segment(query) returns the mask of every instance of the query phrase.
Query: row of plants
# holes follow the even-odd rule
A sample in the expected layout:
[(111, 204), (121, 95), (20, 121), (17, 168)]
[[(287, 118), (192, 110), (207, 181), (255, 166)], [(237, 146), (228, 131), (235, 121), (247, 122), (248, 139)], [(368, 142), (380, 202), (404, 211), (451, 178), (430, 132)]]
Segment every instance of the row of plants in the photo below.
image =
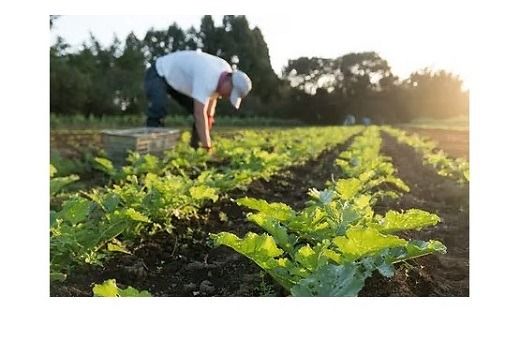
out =
[(228, 181), (230, 185), (243, 187), (248, 185), (250, 181), (259, 178), (267, 178), (282, 168), (293, 165), (300, 164), (345, 140), (352, 135), (361, 131), (361, 127), (331, 127), (327, 128), (298, 128), (279, 130), (272, 129), (262, 130), (243, 130), (229, 137), (216, 136), (215, 141), (216, 149), (210, 154), (201, 149), (195, 150), (189, 146), (190, 133), (186, 132), (182, 134), (178, 144), (160, 158), (150, 154), (142, 155), (135, 153), (130, 153), (127, 159), (128, 164), (119, 169), (115, 167), (108, 159), (99, 157), (95, 158), (97, 168), (109, 175), (112, 180), (116, 182), (126, 179), (130, 175), (142, 176), (151, 173), (161, 176), (168, 174), (173, 174), (193, 178), (200, 175), (209, 176)]
[[(62, 115), (50, 114), (50, 126), (52, 130), (59, 129), (93, 129), (120, 128), (142, 126), (145, 121), (145, 117), (141, 115), (108, 115), (99, 117), (91, 116), (87, 117), (83, 115)], [(296, 126), (301, 125), (301, 122), (295, 120), (281, 119), (257, 116), (238, 116), (221, 116), (217, 117), (217, 122), (218, 126), (238, 126), (242, 127), (247, 126)], [(184, 114), (179, 114), (175, 115), (168, 115), (165, 120), (166, 126), (180, 126), (187, 127), (192, 125), (193, 121), (192, 115)]]
[[(171, 220), (175, 218), (196, 217), (199, 210), (205, 203), (217, 201), (220, 196), (233, 189), (245, 189), (250, 182), (259, 178), (266, 179), (286, 167), (304, 162), (325, 150), (345, 141), (363, 128), (357, 127), (295, 129), (287, 131), (244, 132), (231, 138), (222, 138), (217, 141), (214, 155), (209, 155), (204, 151), (191, 149), (188, 145), (189, 135), (183, 135), (179, 144), (162, 159), (151, 155), (130, 154), (128, 164), (120, 169), (113, 166), (108, 159), (96, 158), (97, 167), (108, 174), (112, 184), (74, 193), (68, 193), (66, 199), (50, 212), (50, 228), (51, 280), (64, 280), (77, 264), (84, 263), (99, 265), (113, 252), (128, 252), (128, 245), (137, 240), (143, 235), (163, 230), (171, 233), (175, 227)], [(65, 185), (51, 192), (58, 196)], [(68, 182), (76, 181), (77, 177), (69, 177)], [(57, 182), (57, 178), (53, 178), (50, 183)]]
[(243, 239), (232, 233), (224, 232), (210, 235), (215, 246), (228, 246), (253, 261), (293, 296), (356, 296), (363, 287), (365, 281), (375, 271), (386, 277), (393, 277), (395, 263), (436, 252), (445, 253), (447, 248), (439, 241), (409, 240), (396, 235), (407, 230), (417, 230), (437, 224), (441, 220), (437, 215), (417, 209), (411, 209), (404, 212), (388, 211), (383, 215), (376, 214), (372, 207), (382, 197), (389, 196), (394, 198), (409, 190), (405, 183), (397, 177), (390, 158), (379, 154), (382, 141), (378, 127), (370, 127), (357, 137), (349, 149), (340, 154), (336, 162), (341, 169), (344, 177), (330, 183), (324, 190), (310, 189), (308, 205), (298, 212), (284, 203), (270, 203), (260, 199), (244, 198), (237, 200), (238, 205), (254, 211), (248, 214), (248, 220), (253, 222), (266, 232), (260, 234), (248, 232)]
[(469, 163), (467, 160), (460, 158), (451, 158), (442, 150), (438, 146), (436, 142), (426, 139), (415, 133), (411, 134), (399, 129), (386, 126), (381, 129), (396, 139), (399, 143), (411, 146), (422, 155), (424, 164), (432, 165), (439, 175), (454, 179), (460, 184), (467, 183), (469, 182)]

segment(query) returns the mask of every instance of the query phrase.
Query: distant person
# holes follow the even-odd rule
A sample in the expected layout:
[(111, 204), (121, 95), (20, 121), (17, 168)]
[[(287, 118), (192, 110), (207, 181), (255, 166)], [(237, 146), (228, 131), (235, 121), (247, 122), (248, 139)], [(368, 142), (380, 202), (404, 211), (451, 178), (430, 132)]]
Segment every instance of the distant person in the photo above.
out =
[(355, 117), (352, 115), (347, 115), (344, 121), (344, 125), (354, 125), (355, 123)]
[(222, 58), (198, 51), (178, 51), (157, 58), (146, 71), (144, 83), (145, 91), (148, 102), (146, 127), (163, 127), (166, 114), (167, 94), (177, 101), (180, 105), (193, 114), (194, 120), (190, 145), (195, 148), (199, 147), (199, 142), (209, 151), (212, 146), (210, 132), (215, 120), (215, 110), (217, 99), (222, 97), (228, 98), (233, 106), (238, 109), (242, 99), (252, 90), (252, 83), (250, 79), (244, 72), (232, 69), (230, 65)]

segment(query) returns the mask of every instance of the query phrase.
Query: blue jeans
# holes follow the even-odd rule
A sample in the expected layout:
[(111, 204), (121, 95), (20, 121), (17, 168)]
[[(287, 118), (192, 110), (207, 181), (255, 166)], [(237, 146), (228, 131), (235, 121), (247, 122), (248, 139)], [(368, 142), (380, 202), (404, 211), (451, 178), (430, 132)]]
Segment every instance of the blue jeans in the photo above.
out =
[[(146, 96), (148, 100), (146, 126), (149, 127), (164, 127), (164, 119), (167, 113), (167, 97), (168, 95), (181, 105), (186, 111), (193, 114), (194, 100), (190, 97), (179, 92), (169, 85), (164, 78), (159, 75), (156, 70), (155, 63), (154, 61), (149, 69), (147, 69), (145, 73), (144, 86)], [(192, 135), (190, 145), (195, 148), (198, 148), (199, 138), (196, 129), (195, 123), (193, 123), (192, 130)]]

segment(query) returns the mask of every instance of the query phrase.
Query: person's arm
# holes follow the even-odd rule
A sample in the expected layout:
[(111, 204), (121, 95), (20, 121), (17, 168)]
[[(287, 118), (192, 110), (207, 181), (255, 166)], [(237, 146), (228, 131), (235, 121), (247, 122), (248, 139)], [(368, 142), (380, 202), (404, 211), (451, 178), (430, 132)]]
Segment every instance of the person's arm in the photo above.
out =
[(211, 148), (211, 138), (209, 133), (208, 118), (206, 114), (206, 109), (205, 105), (198, 101), (194, 99), (194, 111), (195, 123), (198, 135), (203, 147), (208, 149)]
[(217, 98), (210, 98), (206, 110), (206, 114), (208, 118), (208, 123), (210, 131), (211, 130), (214, 123), (215, 107), (216, 109)]

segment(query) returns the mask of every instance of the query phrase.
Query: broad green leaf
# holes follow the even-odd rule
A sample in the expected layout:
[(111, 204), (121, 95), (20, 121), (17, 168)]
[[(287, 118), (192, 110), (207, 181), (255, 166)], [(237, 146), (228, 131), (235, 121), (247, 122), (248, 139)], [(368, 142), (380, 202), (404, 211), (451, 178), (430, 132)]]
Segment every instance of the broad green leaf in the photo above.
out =
[(362, 210), (370, 206), (370, 196), (368, 195), (360, 195), (354, 199), (354, 206), (358, 209)]
[(153, 173), (147, 173), (145, 177), (144, 182), (146, 188), (150, 189), (156, 186), (156, 184), (160, 183), (160, 181), (159, 176)]
[(376, 268), (382, 276), (389, 278), (393, 277), (395, 273), (395, 269), (392, 264), (384, 263), (380, 265), (376, 267)]
[(160, 168), (161, 162), (156, 156), (149, 154), (142, 155), (136, 152), (131, 152), (127, 158), (127, 159), (131, 167), (125, 167), (124, 169), (125, 173), (130, 174), (138, 175), (153, 172), (158, 172)]
[(211, 236), (214, 241), (216, 246), (223, 245), (227, 246), (231, 248), (252, 260), (264, 269), (271, 269), (277, 266), (276, 265), (274, 258), (283, 254), (283, 250), (277, 247), (276, 243), (272, 237), (266, 234), (259, 235), (251, 232), (247, 233), (245, 237), (241, 239), (235, 235), (227, 232), (222, 232), (218, 234), (211, 234)]
[(312, 271), (315, 270), (318, 265), (318, 260), (316, 252), (307, 244), (306, 246), (300, 247), (296, 253), (295, 258), (296, 261), (308, 270)]
[(116, 210), (120, 202), (121, 201), (119, 196), (113, 193), (109, 193), (103, 197), (103, 201), (102, 202), (103, 206), (107, 211), (108, 212), (112, 212)]
[(273, 237), (277, 244), (281, 247), (286, 251), (290, 251), (292, 248), (292, 241), (289, 236), (285, 227), (281, 226), (278, 221), (268, 216), (263, 213), (259, 212), (259, 213), (250, 214), (247, 219), (255, 223), (261, 227)]
[(55, 281), (64, 282), (66, 280), (67, 276), (67, 275), (62, 273), (56, 272), (51, 272), (50, 275), (50, 279), (51, 281)]
[(411, 191), (410, 190), (409, 186), (402, 180), (399, 178), (393, 176), (389, 176), (385, 178), (385, 182), (391, 183), (395, 185), (396, 187), (402, 191), (407, 192)]
[(147, 290), (140, 291), (130, 286), (125, 289), (119, 289), (115, 279), (105, 280), (102, 284), (95, 284), (93, 288), (93, 293), (95, 297), (150, 297), (152, 296)]
[(326, 238), (338, 235), (344, 235), (347, 229), (356, 221), (361, 217), (348, 203), (340, 201), (335, 201), (328, 205), (323, 208), (325, 213), (328, 229), (328, 235), (322, 235)]
[(422, 256), (430, 254), (437, 252), (442, 254), (446, 254), (446, 246), (440, 242), (435, 240), (431, 240), (427, 242), (418, 240), (412, 240), (414, 241), (409, 241), (405, 248), (406, 250), (406, 255), (399, 257), (399, 260), (404, 260), (408, 259)]
[(330, 249), (323, 249), (323, 253), (322, 251), (323, 256), (324, 256), (331, 260), (337, 264), (340, 264), (341, 262), (341, 254), (338, 253)]
[(356, 178), (350, 178), (348, 179), (341, 179), (336, 182), (335, 189), (341, 199), (347, 201), (354, 197), (357, 193), (358, 194), (362, 187), (362, 184), (360, 180)]
[(298, 284), (291, 288), (291, 292), (292, 296), (311, 297), (318, 296), (327, 297), (350, 296), (356, 296), (363, 287), (366, 276), (359, 267), (351, 264), (343, 265), (334, 265), (330, 264), (321, 267), (308, 277), (300, 281)]
[(91, 206), (91, 202), (84, 198), (78, 197), (66, 201), (63, 205), (62, 210), (58, 213), (58, 217), (69, 223), (73, 224), (73, 225), (83, 221), (87, 218), (90, 211)]
[(354, 209), (348, 206), (345, 206), (341, 211), (341, 220), (343, 224), (349, 225), (354, 222), (358, 220), (361, 216)]
[(51, 163), (50, 165), (50, 176), (51, 178), (54, 177), (54, 176), (57, 172), (57, 170)]
[(120, 196), (112, 192), (102, 192), (98, 189), (94, 189), (86, 194), (89, 199), (96, 203), (104, 210), (108, 212), (114, 212), (121, 201)]
[(135, 221), (149, 223), (147, 222), (151, 222), (149, 218), (141, 213), (132, 208), (129, 208), (124, 210), (124, 214), (130, 219)]
[(99, 157), (95, 157), (93, 161), (93, 167), (101, 171), (102, 171), (111, 176), (114, 176), (117, 172), (112, 162), (108, 159)]
[(117, 236), (122, 233), (131, 226), (126, 220), (117, 219), (104, 228), (101, 229), (99, 234), (97, 238), (92, 240), (96, 244), (90, 244), (92, 247), (98, 244), (110, 241)]
[(210, 187), (208, 186), (203, 185), (199, 186), (194, 186), (189, 189), (190, 196), (195, 200), (211, 200), (215, 202), (218, 198), (217, 192), (215, 188)]
[[(311, 272), (315, 271), (317, 268), (328, 264), (331, 260), (336, 263), (339, 255), (332, 250), (328, 249), (331, 244), (327, 239), (313, 246), (308, 244), (302, 247), (300, 247), (294, 256), (294, 258), (298, 264), (302, 265), (305, 269)], [(305, 276), (308, 276), (307, 272)]]
[(348, 162), (342, 159), (336, 159), (335, 163), (339, 166), (343, 173), (348, 177), (349, 177), (354, 174), (353, 173), (353, 172), (351, 164)]
[(132, 255), (131, 254), (131, 253), (125, 246), (125, 245), (118, 240), (116, 239), (115, 239), (111, 241), (111, 242), (107, 244), (107, 250), (113, 252), (119, 252)]
[(118, 295), (118, 288), (114, 279), (104, 281), (102, 284), (95, 284), (93, 288), (93, 293), (95, 297), (117, 297)]
[(79, 180), (79, 176), (75, 175), (69, 175), (71, 176), (52, 178), (50, 181), (50, 195), (54, 195), (59, 192), (62, 188), (70, 184)]
[(191, 138), (191, 133), (187, 131), (182, 133), (179, 139), (182, 143), (187, 144), (190, 142)]
[(251, 209), (256, 210), (265, 214), (271, 217), (280, 221), (286, 221), (294, 217), (295, 213), (290, 207), (285, 204), (281, 203), (269, 203), (262, 199), (257, 199), (245, 197), (237, 200), (237, 203), (241, 206), (245, 206)]
[(336, 232), (331, 229), (329, 220), (327, 222), (327, 215), (324, 208), (317, 206), (310, 206), (302, 211), (301, 213), (286, 222), (288, 229), (302, 237), (320, 240), (325, 237)]
[(336, 194), (333, 190), (325, 189), (321, 191), (318, 190), (314, 188), (310, 189), (309, 190), (308, 195), (319, 202), (324, 205), (328, 204), (333, 200), (336, 195)]
[(395, 257), (391, 255), (398, 254), (403, 254), (402, 248), (389, 248), (380, 252), (374, 256), (370, 256), (360, 259), (360, 263), (365, 267), (367, 271), (371, 272), (377, 269), (381, 275), (388, 278), (392, 277), (395, 273), (395, 269), (392, 262)]
[(140, 291), (134, 288), (129, 286), (128, 288), (124, 289), (119, 289), (118, 293), (120, 297), (152, 297), (152, 295), (147, 291), (146, 290)]
[(406, 246), (407, 241), (399, 238), (399, 237), (391, 235), (386, 235), (379, 233), (376, 229), (370, 228), (352, 228), (347, 231), (346, 236), (339, 236), (334, 238), (333, 242), (348, 260), (353, 260), (358, 258), (376, 253), (381, 250), (393, 247)]
[(361, 181), (361, 182), (365, 183), (367, 182), (376, 175), (376, 172), (373, 170), (369, 170), (360, 174), (359, 178)]
[(420, 229), (437, 224), (441, 219), (436, 215), (422, 210), (416, 209), (410, 209), (403, 213), (401, 213), (394, 211), (388, 211), (385, 216), (382, 225), (378, 228), (380, 232), (388, 233), (392, 233), (397, 231), (408, 230), (416, 230)]

